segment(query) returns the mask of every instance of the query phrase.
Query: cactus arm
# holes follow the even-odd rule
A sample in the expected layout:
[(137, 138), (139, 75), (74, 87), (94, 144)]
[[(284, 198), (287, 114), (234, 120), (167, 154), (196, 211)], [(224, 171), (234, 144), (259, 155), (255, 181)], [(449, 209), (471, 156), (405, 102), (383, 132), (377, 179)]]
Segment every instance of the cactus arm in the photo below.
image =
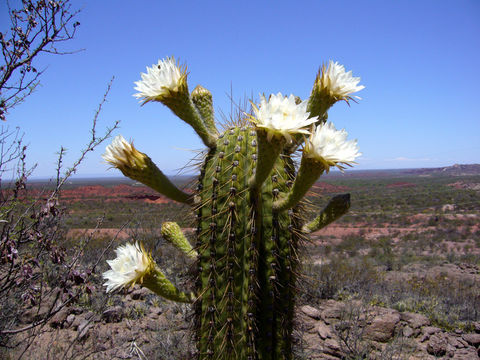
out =
[(197, 260), (198, 254), (193, 248), (183, 233), (180, 227), (177, 223), (173, 222), (166, 222), (162, 224), (161, 233), (165, 240), (166, 240), (177, 248), (189, 258), (193, 260)]
[(217, 135), (208, 129), (202, 118), (200, 113), (187, 90), (180, 92), (172, 93), (172, 95), (161, 99), (162, 103), (169, 107), (172, 112), (192, 127), (207, 147), (212, 148), (216, 146)]
[(144, 164), (141, 169), (128, 167), (121, 167), (119, 168), (125, 176), (140, 182), (167, 197), (178, 202), (193, 205), (193, 196), (182, 191), (175, 186), (152, 161), (149, 157), (143, 154), (145, 156), (144, 160)]
[(158, 168), (150, 158), (146, 154), (139, 151), (132, 144), (128, 142), (119, 134), (106, 149), (106, 153), (102, 157), (109, 163), (119, 170), (126, 176), (132, 179), (140, 182), (144, 184), (175, 201), (193, 205), (193, 197), (190, 195), (180, 190), (174, 185), (170, 181)]
[(299, 202), (324, 171), (324, 167), (319, 164), (315, 159), (309, 158), (303, 155), (297, 177), (290, 192), (282, 198), (274, 202), (273, 207), (275, 211), (280, 211), (292, 208)]
[(192, 303), (195, 299), (194, 293), (187, 294), (179, 290), (169, 281), (157, 266), (153, 271), (143, 278), (142, 286), (146, 287), (158, 295), (169, 300), (185, 303)]
[(265, 130), (259, 127), (257, 130), (258, 152), (255, 173), (249, 180), (249, 185), (253, 192), (259, 192), (264, 182), (273, 169), (275, 162), (280, 154), (286, 141), (284, 137), (273, 136)]
[(336, 195), (331, 199), (327, 205), (316, 218), (309, 223), (303, 226), (302, 231), (307, 234), (321, 229), (345, 214), (350, 207), (350, 194), (346, 194)]
[(208, 131), (212, 134), (218, 135), (218, 131), (215, 124), (214, 117), (214, 113), (212, 95), (210, 91), (199, 85), (192, 91), (191, 97), (194, 104), (201, 116), (205, 124)]

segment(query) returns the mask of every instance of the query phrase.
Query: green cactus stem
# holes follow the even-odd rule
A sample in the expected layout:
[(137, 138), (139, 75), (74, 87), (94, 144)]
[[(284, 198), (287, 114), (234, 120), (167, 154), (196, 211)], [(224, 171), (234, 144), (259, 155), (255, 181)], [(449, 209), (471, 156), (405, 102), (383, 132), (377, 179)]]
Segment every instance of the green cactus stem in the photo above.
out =
[(193, 248), (190, 243), (184, 235), (180, 227), (177, 223), (173, 222), (166, 222), (162, 224), (161, 233), (164, 239), (169, 242), (177, 248), (184, 254), (188, 257), (194, 260), (197, 258), (198, 254)]
[(298, 174), (294, 183), (291, 191), (287, 193), (284, 197), (278, 200), (273, 204), (274, 210), (279, 211), (285, 210), (294, 207), (304, 196), (311, 187), (318, 179), (325, 169), (322, 164), (315, 160), (315, 159), (303, 156), (301, 162)]
[(309, 223), (303, 226), (302, 231), (306, 234), (317, 231), (323, 228), (347, 213), (350, 207), (350, 194), (347, 193), (334, 196), (329, 202), (326, 206), (316, 218)]
[(192, 194), (189, 194), (177, 188), (150, 159), (148, 156), (146, 160), (147, 166), (141, 171), (121, 171), (127, 176), (148, 186), (154, 190), (167, 197), (178, 202), (193, 205), (194, 201)]
[(127, 142), (120, 134), (114, 140), (111, 145), (107, 146), (106, 152), (103, 156), (104, 160), (120, 170), (126, 176), (142, 183), (173, 200), (186, 204), (193, 205), (194, 199), (192, 195), (184, 192), (177, 188), (163, 173), (147, 155), (137, 150), (132, 143)]
[(192, 100), (200, 114), (209, 132), (216, 135), (219, 134), (215, 124), (213, 104), (212, 94), (206, 89), (198, 84), (192, 92), (191, 96)]
[(196, 299), (193, 293), (188, 294), (177, 289), (165, 276), (161, 270), (156, 266), (155, 269), (150, 272), (143, 278), (142, 285), (163, 298), (177, 302), (186, 303), (191, 303)]
[(277, 157), (258, 194), (249, 190), (249, 180), (257, 166), (257, 132), (252, 129), (238, 127), (228, 130), (220, 136), (214, 151), (209, 152), (203, 168), (198, 189), (202, 200), (196, 214), (199, 221), (197, 230), (199, 259), (198, 287), (202, 294), (196, 304), (200, 359), (218, 358), (223, 359), (274, 359), (289, 359), (291, 352), (291, 330), (293, 322), (293, 305), (295, 270), (297, 266), (296, 246), (300, 237), (298, 211), (273, 212), (273, 202), (281, 193), (286, 191), (294, 178), (294, 165), (291, 158)]
[(184, 91), (180, 92), (171, 92), (171, 95), (162, 99), (162, 103), (171, 109), (173, 113), (192, 127), (202, 140), (205, 145), (210, 148), (214, 147), (216, 142), (216, 133), (209, 130), (199, 110), (195, 105), (191, 97), (188, 93), (188, 88)]
[(274, 165), (285, 144), (285, 139), (283, 136), (273, 135), (269, 134), (265, 129), (259, 128), (257, 131), (257, 139), (253, 141), (258, 142), (258, 147), (257, 165), (254, 172), (249, 181), (250, 188), (254, 191), (258, 192), (265, 180), (271, 172)]

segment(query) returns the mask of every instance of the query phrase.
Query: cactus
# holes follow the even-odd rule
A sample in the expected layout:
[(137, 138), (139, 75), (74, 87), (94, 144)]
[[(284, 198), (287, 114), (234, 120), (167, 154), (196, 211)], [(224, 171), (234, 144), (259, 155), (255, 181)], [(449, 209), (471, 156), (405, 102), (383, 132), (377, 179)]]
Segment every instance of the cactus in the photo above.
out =
[[(328, 109), (339, 100), (352, 101), (350, 94), (364, 88), (356, 84), (360, 81), (336, 63), (330, 62), (328, 68), (323, 66), (317, 76), (309, 99), (303, 101), (293, 96), (271, 95), (268, 99), (262, 95), (260, 106), (253, 105), (253, 112), (237, 119), (222, 133), (218, 132), (214, 120), (212, 96), (208, 90), (198, 85), (190, 95), (188, 89), (186, 71), (170, 57), (149, 68), (137, 84), (135, 96), (145, 102), (160, 101), (193, 128), (208, 147), (194, 194), (187, 193), (175, 187), (147, 156), (119, 136), (108, 146), (104, 159), (129, 177), (143, 183), (170, 198), (191, 205), (197, 219), (196, 242), (193, 248), (176, 223), (163, 223), (162, 236), (197, 263), (196, 289), (192, 295), (179, 290), (165, 278), (143, 247), (130, 245), (132, 253), (118, 252), (118, 258), (110, 262), (112, 269), (105, 273), (107, 291), (140, 283), (160, 295), (172, 300), (194, 303), (198, 359), (292, 359), (292, 335), (299, 246), (309, 233), (320, 229), (344, 214), (350, 206), (349, 194), (335, 196), (313, 221), (304, 225), (302, 198), (318, 178), (334, 165), (343, 170), (344, 165), (351, 165), (359, 154), (355, 141), (346, 141), (346, 131), (337, 131), (332, 124), (326, 122)], [(294, 158), (301, 153), (302, 157), (297, 173)], [(143, 259), (138, 267), (128, 265), (136, 258)]]

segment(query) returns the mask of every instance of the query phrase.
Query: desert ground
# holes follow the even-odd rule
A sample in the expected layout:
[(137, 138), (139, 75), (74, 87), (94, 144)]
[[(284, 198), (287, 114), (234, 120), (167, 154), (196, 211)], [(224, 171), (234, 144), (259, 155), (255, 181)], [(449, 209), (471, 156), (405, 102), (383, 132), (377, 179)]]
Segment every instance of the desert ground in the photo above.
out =
[[(299, 293), (296, 312), (295, 355), (297, 359), (478, 359), (480, 353), (480, 166), (455, 165), (447, 168), (336, 173), (321, 178), (306, 202), (307, 218), (312, 218), (336, 194), (351, 193), (351, 207), (348, 213), (336, 222), (315, 233), (304, 243), (300, 257), (302, 269), (297, 282)], [(21, 308), (18, 317), (1, 325), (12, 330), (1, 336), (0, 358), (9, 359), (189, 359), (195, 355), (192, 331), (192, 310), (189, 305), (179, 305), (162, 299), (139, 286), (111, 295), (105, 293), (100, 274), (108, 268), (105, 260), (114, 258), (113, 248), (128, 241), (142, 241), (169, 278), (182, 288), (192, 287), (188, 277), (192, 264), (161, 238), (159, 228), (164, 221), (177, 221), (189, 238), (193, 238), (194, 218), (186, 207), (173, 203), (150, 189), (128, 180), (106, 179), (83, 179), (67, 184), (58, 197), (58, 207), (63, 214), (58, 245), (67, 250), (78, 249), (76, 263), (90, 270), (78, 273), (78, 282), (72, 280), (81, 295), (57, 309), (60, 297), (58, 283), (45, 281), (43, 302), (15, 302)], [(30, 183), (23, 199), (42, 198), (49, 183)], [(179, 182), (188, 188), (194, 180), (185, 177)], [(54, 314), (47, 322), (38, 321), (53, 309)]]

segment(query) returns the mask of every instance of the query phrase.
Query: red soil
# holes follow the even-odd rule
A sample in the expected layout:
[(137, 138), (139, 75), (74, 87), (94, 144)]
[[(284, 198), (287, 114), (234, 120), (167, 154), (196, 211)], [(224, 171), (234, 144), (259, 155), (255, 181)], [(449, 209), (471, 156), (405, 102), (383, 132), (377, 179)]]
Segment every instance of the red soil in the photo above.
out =
[(137, 201), (155, 203), (168, 203), (170, 200), (150, 189), (144, 186), (118, 185), (111, 187), (106, 187), (99, 185), (95, 185), (93, 186), (80, 186), (74, 189), (67, 189), (62, 191), (62, 199), (69, 201), (83, 201), (85, 200), (103, 198), (107, 201)]
[[(172, 201), (151, 189), (143, 185), (135, 186), (122, 184), (122, 185), (111, 186), (93, 185), (80, 186), (70, 189), (62, 189), (60, 196), (61, 201), (66, 203), (73, 202), (104, 199), (105, 201), (140, 202), (145, 202), (149, 203), (162, 204)], [(30, 188), (27, 193), (20, 194), (20, 198), (26, 198), (34, 199), (38, 198), (46, 200), (46, 196), (50, 195), (49, 191), (34, 188)]]

